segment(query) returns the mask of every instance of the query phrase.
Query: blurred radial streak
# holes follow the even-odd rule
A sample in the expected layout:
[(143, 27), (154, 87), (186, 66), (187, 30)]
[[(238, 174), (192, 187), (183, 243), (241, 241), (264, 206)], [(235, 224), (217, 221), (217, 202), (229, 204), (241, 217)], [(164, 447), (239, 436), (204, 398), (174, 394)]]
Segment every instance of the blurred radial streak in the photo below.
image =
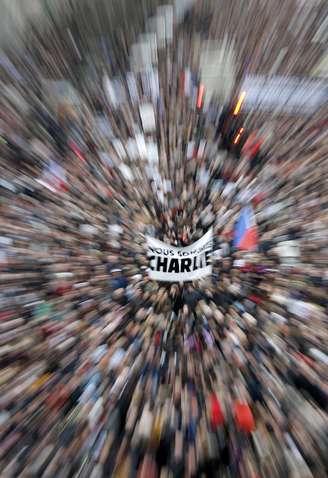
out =
[[(328, 407), (328, 203), (327, 0), (137, 0), (2, 0), (0, 28), (0, 476), (7, 477), (112, 478), (280, 477), (324, 478), (328, 475), (327, 439)], [(193, 245), (209, 231), (213, 231), (212, 273), (202, 280), (160, 284), (150, 279), (148, 267), (171, 268), (200, 269), (203, 262), (186, 258), (186, 246)], [(147, 235), (165, 243), (148, 251)], [(147, 253), (159, 255), (156, 262)]]

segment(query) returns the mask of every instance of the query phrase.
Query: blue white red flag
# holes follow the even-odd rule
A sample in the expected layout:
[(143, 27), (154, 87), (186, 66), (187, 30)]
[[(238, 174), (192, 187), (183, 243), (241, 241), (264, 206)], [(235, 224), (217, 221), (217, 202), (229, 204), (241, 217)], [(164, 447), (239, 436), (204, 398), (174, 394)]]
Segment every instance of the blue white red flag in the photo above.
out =
[(253, 209), (251, 206), (245, 206), (242, 210), (238, 220), (235, 226), (234, 231), (233, 246), (238, 249), (243, 250), (251, 250), (255, 249), (258, 243), (258, 230)]

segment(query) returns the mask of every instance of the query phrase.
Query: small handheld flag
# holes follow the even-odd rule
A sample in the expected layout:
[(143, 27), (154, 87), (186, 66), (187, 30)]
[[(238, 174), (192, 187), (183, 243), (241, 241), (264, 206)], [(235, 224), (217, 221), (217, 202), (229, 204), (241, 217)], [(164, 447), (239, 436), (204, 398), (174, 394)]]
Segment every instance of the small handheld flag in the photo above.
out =
[(235, 226), (234, 233), (233, 246), (240, 250), (252, 250), (256, 248), (258, 241), (258, 230), (253, 209), (251, 206), (245, 206), (242, 210), (238, 220)]

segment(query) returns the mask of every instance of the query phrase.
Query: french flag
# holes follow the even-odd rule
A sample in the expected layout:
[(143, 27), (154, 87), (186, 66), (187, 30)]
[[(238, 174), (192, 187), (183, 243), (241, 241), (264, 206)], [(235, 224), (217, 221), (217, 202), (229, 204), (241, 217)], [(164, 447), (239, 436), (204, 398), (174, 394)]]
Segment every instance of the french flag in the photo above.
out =
[(251, 206), (245, 206), (242, 210), (238, 220), (235, 226), (234, 233), (233, 246), (240, 250), (251, 250), (255, 249), (258, 243), (258, 230), (253, 209)]

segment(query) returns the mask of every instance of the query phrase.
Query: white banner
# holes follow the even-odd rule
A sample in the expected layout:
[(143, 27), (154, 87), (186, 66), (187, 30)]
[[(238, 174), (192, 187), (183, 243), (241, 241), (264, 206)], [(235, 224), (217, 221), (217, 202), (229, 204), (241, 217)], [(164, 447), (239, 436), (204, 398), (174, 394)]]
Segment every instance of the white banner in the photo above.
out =
[(213, 232), (211, 228), (204, 236), (193, 244), (186, 247), (174, 247), (151, 237), (147, 236), (147, 254), (149, 258), (149, 277), (154, 280), (172, 282), (182, 282), (195, 280), (203, 278), (211, 274), (212, 272), (211, 258), (213, 246)]
[(318, 80), (306, 80), (293, 77), (289, 77), (273, 76), (269, 77), (261, 76), (250, 76), (245, 77), (240, 91), (246, 92), (245, 101), (242, 107), (247, 110), (256, 108), (260, 111), (266, 111), (275, 110), (290, 113), (301, 111), (304, 114), (312, 114), (324, 104), (327, 100), (327, 87), (326, 83)]

